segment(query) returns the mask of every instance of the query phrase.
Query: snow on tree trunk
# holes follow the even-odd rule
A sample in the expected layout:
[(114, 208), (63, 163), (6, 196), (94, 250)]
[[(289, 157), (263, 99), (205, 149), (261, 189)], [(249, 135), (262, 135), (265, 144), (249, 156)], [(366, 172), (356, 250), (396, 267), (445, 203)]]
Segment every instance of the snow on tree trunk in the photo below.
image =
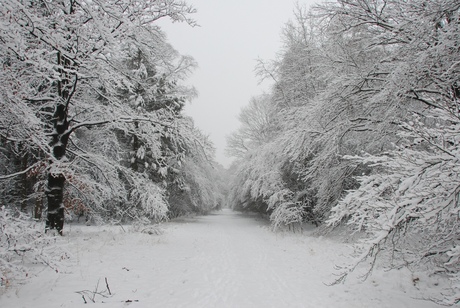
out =
[[(65, 176), (58, 166), (56, 169), (53, 165), (49, 169), (47, 181), (47, 187), (45, 192), (48, 203), (48, 211), (45, 230), (56, 229), (61, 236), (64, 222), (64, 208), (63, 197), (65, 180), (66, 180)], [(57, 104), (53, 119), (53, 126), (54, 130), (52, 134), (52, 139), (51, 146), (53, 155), (56, 160), (55, 164), (64, 161), (69, 134), (68, 129), (69, 124), (67, 120), (66, 106), (62, 104)]]
[[(52, 162), (48, 175), (47, 182), (47, 187), (45, 192), (48, 203), (48, 212), (45, 227), (45, 232), (49, 230), (56, 229), (61, 236), (62, 234), (64, 219), (64, 187), (66, 179), (58, 163), (65, 161), (65, 156), (70, 133), (69, 129), (68, 112), (68, 106), (71, 100), (77, 81), (77, 77), (72, 84), (71, 80), (72, 76), (68, 70), (72, 68), (72, 64), (70, 60), (58, 53), (58, 64), (62, 65), (65, 69), (60, 69), (61, 80), (57, 82), (57, 89), (60, 100), (56, 105), (52, 120), (53, 130), (51, 134), (52, 140), (50, 145), (52, 149), (52, 155), (56, 161)], [(58, 165), (57, 169), (52, 165)]]

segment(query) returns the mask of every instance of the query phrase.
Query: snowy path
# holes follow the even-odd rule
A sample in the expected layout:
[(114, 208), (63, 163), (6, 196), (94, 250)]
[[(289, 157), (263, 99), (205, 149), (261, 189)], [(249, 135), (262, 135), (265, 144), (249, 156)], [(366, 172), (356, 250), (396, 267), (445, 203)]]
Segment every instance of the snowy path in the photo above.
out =
[[(173, 222), (165, 225), (165, 234), (158, 236), (121, 231), (121, 228), (73, 227), (64, 239), (75, 263), (63, 273), (56, 274), (46, 269), (27, 284), (0, 297), (0, 307), (85, 307), (82, 297), (76, 291), (93, 290), (100, 278), (99, 290), (105, 289), (105, 276), (114, 295), (108, 298), (96, 296), (96, 304), (91, 303), (87, 305), (112, 307), (325, 307), (439, 307), (432, 303), (411, 298), (419, 295), (407, 273), (381, 273), (363, 283), (354, 280), (344, 285), (329, 287), (322, 282), (330, 282), (334, 264), (341, 261), (350, 248), (345, 245), (328, 240), (302, 235), (288, 235), (276, 234), (268, 230), (265, 222), (226, 210), (216, 214)], [(127, 299), (138, 302), (127, 303)]]

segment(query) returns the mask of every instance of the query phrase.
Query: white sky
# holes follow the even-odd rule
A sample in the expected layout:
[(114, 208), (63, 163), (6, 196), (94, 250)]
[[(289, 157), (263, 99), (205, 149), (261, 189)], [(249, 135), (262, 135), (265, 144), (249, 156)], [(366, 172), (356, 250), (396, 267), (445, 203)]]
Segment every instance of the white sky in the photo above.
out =
[[(239, 127), (238, 115), (242, 107), (246, 105), (252, 97), (263, 93), (264, 89), (268, 89), (268, 84), (259, 85), (254, 70), (256, 59), (260, 58), (266, 60), (274, 59), (276, 54), (281, 49), (281, 32), (284, 24), (292, 18), (296, 0), (187, 0), (199, 11), (193, 16), (200, 26), (193, 28), (184, 23), (166, 23), (162, 21), (160, 25), (166, 33), (169, 41), (181, 54), (190, 55), (198, 62), (198, 67), (187, 83), (193, 85), (197, 90), (199, 96), (186, 106), (185, 112), (193, 118), (197, 127), (205, 134), (209, 136), (216, 148), (216, 160), (227, 168), (233, 159), (225, 156), (226, 137)], [(318, 1), (310, 0), (304, 0), (299, 3), (313, 3)]]

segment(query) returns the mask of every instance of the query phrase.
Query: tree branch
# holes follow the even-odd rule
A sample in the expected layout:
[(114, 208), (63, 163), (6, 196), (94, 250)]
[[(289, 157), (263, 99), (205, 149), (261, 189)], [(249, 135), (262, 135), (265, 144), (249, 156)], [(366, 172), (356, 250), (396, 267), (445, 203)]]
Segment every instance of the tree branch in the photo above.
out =
[(12, 174), (0, 176), (0, 180), (5, 180), (18, 176), (26, 174), (28, 172), (34, 168), (42, 162), (37, 162), (26, 169), (22, 171), (17, 172)]

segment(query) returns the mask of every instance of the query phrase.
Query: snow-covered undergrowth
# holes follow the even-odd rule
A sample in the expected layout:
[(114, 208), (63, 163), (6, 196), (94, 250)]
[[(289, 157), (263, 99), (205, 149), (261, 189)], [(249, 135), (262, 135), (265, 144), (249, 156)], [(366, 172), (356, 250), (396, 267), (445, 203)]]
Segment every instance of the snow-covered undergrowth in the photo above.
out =
[(442, 281), (434, 282), (422, 274), (413, 273), (406, 269), (385, 271), (377, 267), (371, 277), (365, 281), (358, 280), (359, 271), (352, 273), (345, 284), (326, 286), (334, 280), (334, 266), (345, 264), (349, 255), (354, 249), (347, 243), (342, 243), (342, 234), (336, 233), (329, 237), (313, 236), (314, 229), (307, 229), (302, 233), (272, 232), (267, 221), (226, 210), (212, 215), (179, 219), (163, 224), (164, 233), (160, 235), (136, 232), (128, 226), (95, 226), (69, 225), (64, 235), (53, 246), (68, 251), (70, 259), (64, 262), (66, 270), (57, 272), (48, 266), (42, 266), (29, 277), (27, 283), (10, 285), (0, 297), (0, 307), (84, 307), (86, 302), (90, 305), (110, 307), (251, 307), (440, 307), (435, 303), (420, 299), (428, 298), (442, 287)]
[(30, 277), (45, 269), (54, 272), (59, 273), (66, 264), (66, 260), (70, 258), (65, 249), (66, 243), (61, 238), (43, 234), (43, 223), (38, 223), (29, 219), (22, 213), (13, 211), (1, 206), (0, 211), (0, 292), (13, 285), (17, 285), (25, 281)]

